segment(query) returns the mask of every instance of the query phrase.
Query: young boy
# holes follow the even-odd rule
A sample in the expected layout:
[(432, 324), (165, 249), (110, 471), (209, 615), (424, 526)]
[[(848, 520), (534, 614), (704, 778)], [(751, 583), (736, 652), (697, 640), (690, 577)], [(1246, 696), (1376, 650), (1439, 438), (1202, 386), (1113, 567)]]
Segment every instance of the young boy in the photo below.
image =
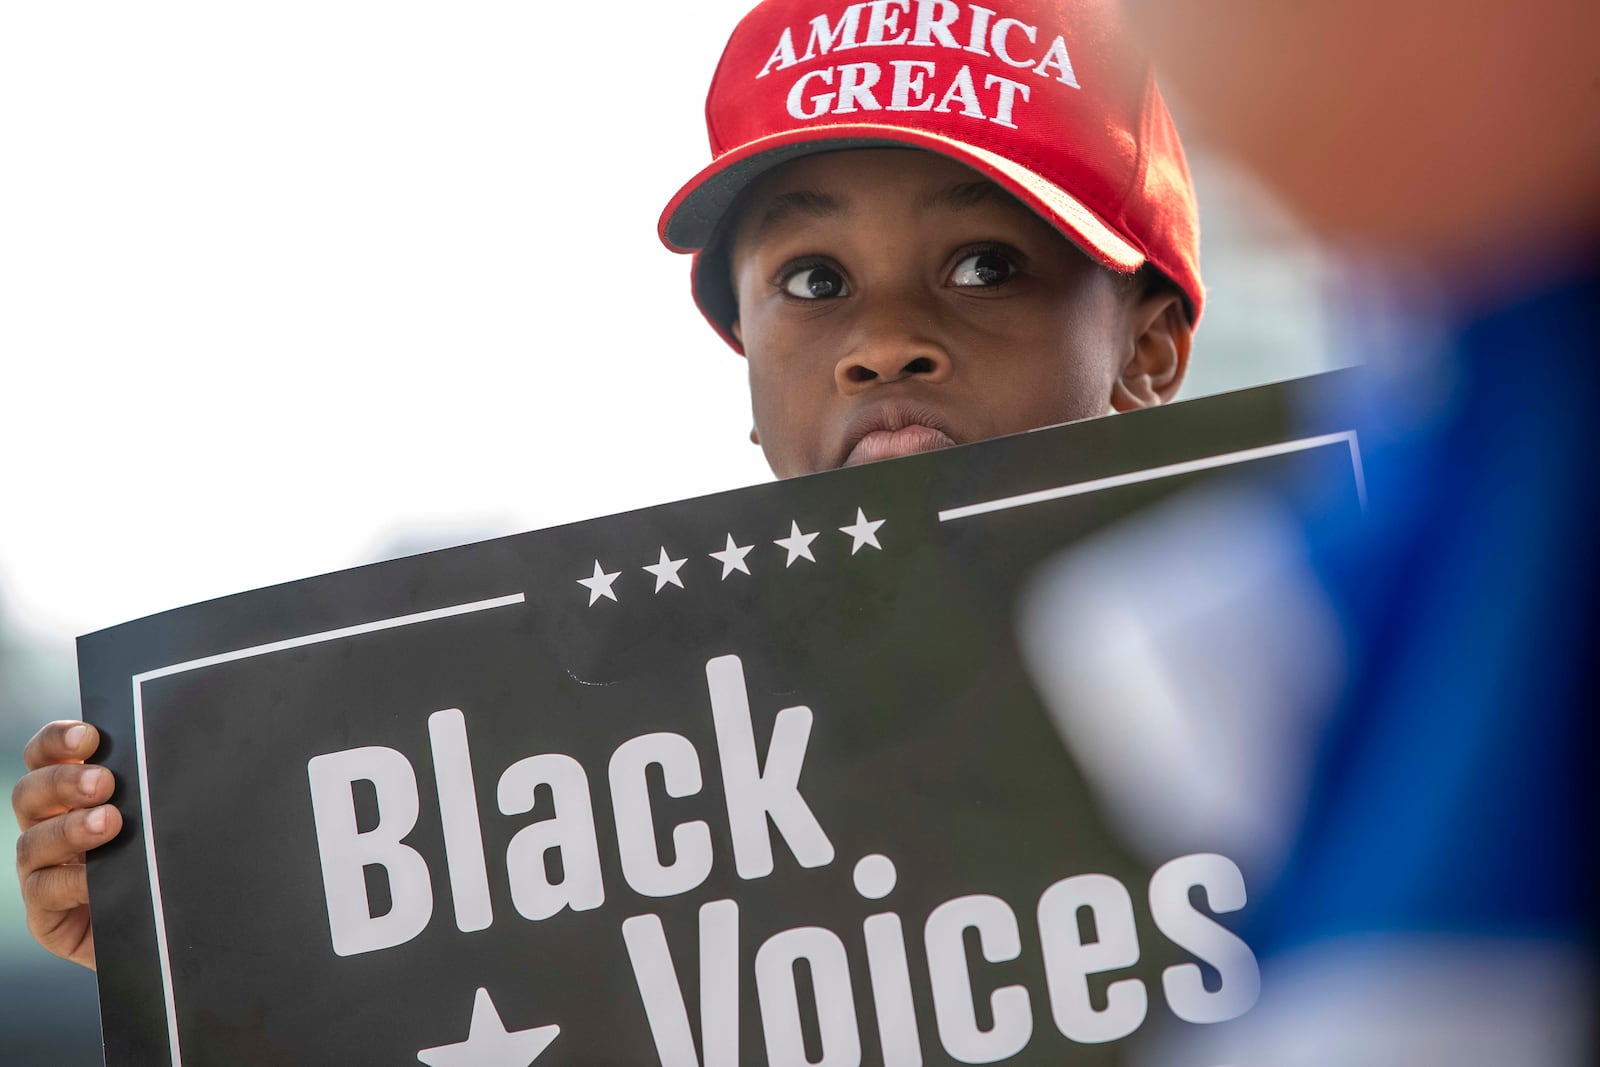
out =
[[(1147, 64), (1122, 25), (1116, 0), (987, 0), (992, 8), (943, 0), (767, 0), (735, 29), (714, 77), (705, 109), (714, 161), (674, 197), (661, 217), (661, 238), (676, 251), (694, 252), (693, 293), (708, 322), (748, 361), (756, 440), (779, 478), (898, 456), (1170, 400), (1181, 386), (1201, 305), (1195, 206), (1181, 147)], [(57, 722), (44, 727), (29, 743), (12, 803), (20, 825), (18, 869), (31, 932), (48, 950), (86, 966), (95, 965), (83, 854), (113, 838), (121, 826), (109, 771), (82, 763), (99, 746), (98, 732), (82, 723)]]
[(757, 438), (780, 478), (1170, 400), (1184, 377), (1191, 326), (1201, 306), (1195, 209), (1181, 147), (1146, 65), (1123, 31), (1113, 2), (1016, 0), (992, 8), (943, 0), (878, 0), (868, 3), (791, 0), (759, 6), (735, 30), (714, 77), (706, 108), (714, 161), (675, 196), (662, 216), (661, 237), (671, 248), (695, 252), (694, 296), (714, 328), (748, 359)]

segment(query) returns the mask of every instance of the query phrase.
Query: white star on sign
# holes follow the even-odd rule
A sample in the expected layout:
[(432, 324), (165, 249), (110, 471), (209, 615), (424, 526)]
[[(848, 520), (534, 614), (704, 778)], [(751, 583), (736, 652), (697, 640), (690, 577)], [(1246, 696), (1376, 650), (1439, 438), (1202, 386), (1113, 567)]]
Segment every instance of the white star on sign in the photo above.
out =
[(621, 572), (606, 573), (597, 559), (594, 564), (594, 573), (591, 577), (576, 579), (577, 583), (589, 589), (590, 593), (589, 606), (593, 606), (601, 597), (606, 597), (617, 603), (617, 598), (612, 588), (613, 584)]
[(722, 551), (710, 553), (711, 558), (719, 560), (723, 566), (721, 578), (723, 581), (736, 570), (750, 574), (745, 558), (754, 546), (737, 546), (731, 534), (728, 534), (726, 544), (726, 548)]
[(797, 522), (792, 521), (790, 535), (786, 538), (777, 540), (773, 543), (787, 550), (786, 568), (801, 557), (812, 562), (816, 562), (809, 547), (811, 542), (820, 535), (816, 533), (804, 534), (799, 530)]
[(554, 1024), (513, 1032), (506, 1031), (486, 988), (479, 988), (476, 993), (468, 1037), (465, 1041), (421, 1050), (417, 1054), (417, 1059), (430, 1067), (529, 1067), (560, 1033), (560, 1027)]
[(680, 588), (685, 588), (678, 572), (687, 560), (685, 559), (671, 560), (665, 548), (661, 546), (658, 564), (646, 565), (642, 568), (656, 577), (655, 593), (659, 593), (667, 584), (675, 585)]
[(851, 555), (856, 554), (863, 545), (869, 545), (876, 549), (882, 550), (875, 533), (887, 521), (881, 519), (868, 522), (862, 509), (858, 508), (856, 520), (853, 525), (839, 528), (841, 532), (851, 535), (853, 541)]

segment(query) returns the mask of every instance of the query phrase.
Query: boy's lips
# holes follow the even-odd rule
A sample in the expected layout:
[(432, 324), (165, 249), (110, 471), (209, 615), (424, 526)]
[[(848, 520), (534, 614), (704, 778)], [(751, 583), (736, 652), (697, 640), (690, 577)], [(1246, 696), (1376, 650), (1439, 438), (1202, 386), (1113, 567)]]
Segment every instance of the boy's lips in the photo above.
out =
[(842, 465), (849, 466), (894, 458), (953, 446), (957, 443), (942, 431), (923, 425), (911, 425), (895, 430), (878, 430), (865, 435), (852, 449)]
[(943, 415), (930, 406), (906, 402), (889, 402), (861, 409), (848, 420), (843, 439), (842, 457), (837, 465), (850, 466), (900, 457), (955, 446), (958, 442), (950, 435)]

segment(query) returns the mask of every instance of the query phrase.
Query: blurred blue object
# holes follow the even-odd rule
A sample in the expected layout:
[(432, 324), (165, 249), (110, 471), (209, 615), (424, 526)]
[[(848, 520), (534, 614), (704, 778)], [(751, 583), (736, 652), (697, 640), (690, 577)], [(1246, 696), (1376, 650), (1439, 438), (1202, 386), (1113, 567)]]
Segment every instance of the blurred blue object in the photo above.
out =
[[(1594, 336), (1600, 277), (1593, 271), (1465, 321), (1430, 362), (1372, 382), (1379, 390), (1359, 399), (1359, 421), (1380, 431), (1368, 436), (1367, 468), (1373, 513), (1357, 527), (1310, 512), (1306, 516), (1307, 555), (1339, 617), (1352, 653), (1352, 669), (1320, 743), (1304, 816), (1287, 863), (1257, 915), (1252, 940), (1264, 954), (1355, 934), (1416, 932), (1555, 941), (1592, 950), (1597, 893), (1594, 830), (1596, 563), (1596, 483), (1600, 459), (1593, 429), (1600, 374)], [(1443, 386), (1424, 399), (1392, 387), (1412, 374)]]
[[(1275, 989), (1232, 1045), (1240, 1063), (1490, 1064), (1585, 1065), (1595, 1056), (1596, 741), (1593, 657), (1596, 644), (1596, 481), (1600, 460), (1592, 429), (1600, 368), (1593, 339), (1600, 275), (1590, 268), (1543, 290), (1460, 316), (1433, 357), (1411, 352), (1354, 407), (1366, 435), (1372, 514), (1359, 524), (1309, 508), (1304, 514), (1306, 558), (1339, 621), (1347, 654), (1346, 680), (1314, 748), (1304, 805), (1283, 866), (1259, 902), (1247, 935)], [(1407, 380), (1434, 382), (1418, 394), (1401, 387)]]

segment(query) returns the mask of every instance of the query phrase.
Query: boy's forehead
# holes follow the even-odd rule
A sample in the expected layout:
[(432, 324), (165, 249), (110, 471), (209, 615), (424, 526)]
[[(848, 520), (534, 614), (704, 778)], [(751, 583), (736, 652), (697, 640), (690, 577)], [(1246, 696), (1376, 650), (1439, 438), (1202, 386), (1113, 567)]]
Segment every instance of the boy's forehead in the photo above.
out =
[(881, 196), (890, 196), (916, 213), (968, 211), (987, 204), (1045, 222), (994, 181), (958, 161), (930, 152), (912, 149), (881, 148), (818, 153), (783, 163), (757, 180), (734, 210), (733, 229), (740, 242), (756, 240), (788, 221), (850, 217)]

